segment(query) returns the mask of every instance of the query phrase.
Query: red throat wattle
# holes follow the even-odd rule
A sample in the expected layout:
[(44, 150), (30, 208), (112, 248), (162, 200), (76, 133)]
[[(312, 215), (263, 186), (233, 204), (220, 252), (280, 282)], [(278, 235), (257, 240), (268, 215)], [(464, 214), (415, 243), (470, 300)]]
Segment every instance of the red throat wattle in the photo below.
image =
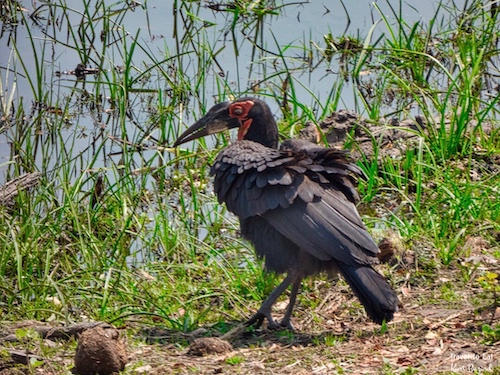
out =
[(255, 103), (250, 100), (246, 100), (248, 101), (236, 102), (231, 104), (229, 108), (229, 114), (231, 117), (239, 119), (241, 121), (241, 125), (238, 131), (238, 140), (243, 140), (249, 129), (252, 123), (252, 118), (248, 117), (249, 112)]
[(243, 140), (249, 129), (252, 122), (252, 119), (250, 118), (245, 120), (244, 120), (238, 131), (238, 135), (237, 139), (239, 140)]

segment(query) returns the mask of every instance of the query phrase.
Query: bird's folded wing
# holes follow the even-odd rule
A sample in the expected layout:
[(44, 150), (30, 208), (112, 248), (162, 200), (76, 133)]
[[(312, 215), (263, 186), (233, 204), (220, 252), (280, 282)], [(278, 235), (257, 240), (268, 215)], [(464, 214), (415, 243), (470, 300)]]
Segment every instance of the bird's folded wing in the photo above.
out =
[[(375, 255), (379, 250), (361, 220), (354, 204), (355, 198), (355, 189), (348, 174), (355, 172), (356, 167), (346, 161), (340, 152), (337, 157), (327, 149), (314, 148), (312, 152), (280, 151), (268, 148), (250, 141), (240, 141), (222, 150), (211, 170), (211, 174), (215, 176), (214, 187), (220, 202), (224, 202), (229, 210), (242, 219), (258, 215), (263, 217), (280, 232), (303, 249), (320, 259), (326, 260), (334, 258), (347, 264), (370, 264), (376, 261)], [(317, 150), (327, 150), (328, 154), (323, 153)]]
[(326, 191), (321, 199), (307, 203), (298, 198), (286, 209), (279, 208), (268, 211), (261, 216), (266, 220), (282, 234), (301, 248), (322, 260), (335, 259), (349, 265), (369, 265), (377, 262), (376, 254), (380, 251), (362, 223), (354, 204), (338, 196), (338, 192)]

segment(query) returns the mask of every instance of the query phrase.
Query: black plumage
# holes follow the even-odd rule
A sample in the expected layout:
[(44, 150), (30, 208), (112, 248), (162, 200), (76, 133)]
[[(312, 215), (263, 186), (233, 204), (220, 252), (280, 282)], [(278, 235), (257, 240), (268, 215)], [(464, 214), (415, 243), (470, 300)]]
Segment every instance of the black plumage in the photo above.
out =
[(232, 102), (219, 103), (202, 118), (181, 135), (174, 145), (226, 129), (239, 127), (238, 140), (221, 151), (211, 169), (210, 174), (214, 176), (214, 189), (219, 201), (226, 204), (227, 209), (239, 217), (242, 235), (254, 245), (257, 255), (264, 258), (266, 268), (279, 273), (287, 273), (287, 277), (271, 294), (258, 311), (247, 323), (259, 326), (266, 317), (271, 327), (277, 326), (271, 315), (272, 306), (281, 293), (292, 283), (290, 302), (281, 325), (292, 328), (290, 319), (301, 281), (304, 277), (322, 272), (341, 273), (365, 308), (370, 318), (377, 323), (391, 320), (397, 308), (397, 298), (389, 283), (371, 266), (378, 262), (377, 255), (379, 249), (367, 231), (357, 211), (355, 204), (359, 199), (355, 184), (355, 177), (362, 175), (360, 168), (349, 162), (344, 151), (324, 148), (303, 140), (287, 140), (277, 149), (278, 133), (276, 124), (268, 106), (256, 98), (243, 98)]

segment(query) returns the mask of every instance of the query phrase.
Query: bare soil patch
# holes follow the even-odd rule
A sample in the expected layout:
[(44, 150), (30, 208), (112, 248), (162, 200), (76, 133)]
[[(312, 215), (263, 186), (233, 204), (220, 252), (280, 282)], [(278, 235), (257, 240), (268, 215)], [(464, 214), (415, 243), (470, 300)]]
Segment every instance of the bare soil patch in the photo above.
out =
[[(494, 305), (474, 306), (475, 297), (483, 291), (473, 285), (457, 285), (456, 293), (460, 299), (452, 302), (442, 301), (439, 290), (443, 284), (459, 280), (458, 269), (441, 270), (431, 285), (413, 286), (408, 283), (399, 288), (401, 308), (385, 332), (367, 319), (357, 301), (345, 286), (319, 281), (318, 292), (322, 299), (314, 310), (299, 303), (293, 320), (298, 332), (261, 330), (241, 332), (225, 341), (214, 327), (205, 327), (188, 334), (130, 321), (119, 330), (125, 346), (109, 346), (111, 342), (118, 343), (118, 331), (109, 328), (93, 327), (86, 331), (74, 330), (58, 325), (39, 322), (4, 322), (0, 334), (0, 375), (27, 374), (70, 374), (74, 370), (75, 352), (78, 358), (77, 337), (83, 338), (92, 353), (100, 346), (100, 360), (109, 363), (122, 356), (128, 363), (122, 373), (127, 374), (325, 374), (348, 373), (356, 374), (409, 373), (437, 374), (500, 373), (500, 346), (495, 342), (487, 344), (481, 330), (483, 324), (494, 325), (500, 312)], [(16, 330), (29, 328), (42, 333), (41, 326), (50, 328), (53, 336), (32, 340), (16, 337)], [(37, 366), (28, 363), (21, 364), (10, 354), (15, 351), (28, 354), (37, 360)], [(277, 318), (285, 309), (278, 302), (276, 312)], [(72, 333), (64, 339), (58, 333), (61, 329)], [(108, 337), (103, 345), (103, 335)]]

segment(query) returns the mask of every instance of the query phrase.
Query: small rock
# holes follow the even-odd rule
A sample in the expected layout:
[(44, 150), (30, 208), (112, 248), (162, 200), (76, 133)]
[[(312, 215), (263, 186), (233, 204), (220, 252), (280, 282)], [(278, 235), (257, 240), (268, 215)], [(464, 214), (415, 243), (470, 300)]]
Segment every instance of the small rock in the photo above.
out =
[(381, 263), (388, 263), (395, 253), (395, 247), (393, 243), (390, 239), (386, 237), (381, 240), (378, 245), (380, 251), (377, 255), (377, 256)]
[(213, 337), (205, 337), (196, 339), (192, 342), (189, 348), (188, 354), (190, 355), (203, 356), (211, 354), (222, 354), (227, 352), (233, 350), (232, 346), (228, 341)]
[(106, 375), (123, 370), (127, 361), (127, 357), (124, 344), (119, 338), (119, 334), (117, 330), (113, 329), (104, 329), (101, 327), (95, 327), (84, 331), (79, 338), (75, 356), (75, 373), (82, 375)]

